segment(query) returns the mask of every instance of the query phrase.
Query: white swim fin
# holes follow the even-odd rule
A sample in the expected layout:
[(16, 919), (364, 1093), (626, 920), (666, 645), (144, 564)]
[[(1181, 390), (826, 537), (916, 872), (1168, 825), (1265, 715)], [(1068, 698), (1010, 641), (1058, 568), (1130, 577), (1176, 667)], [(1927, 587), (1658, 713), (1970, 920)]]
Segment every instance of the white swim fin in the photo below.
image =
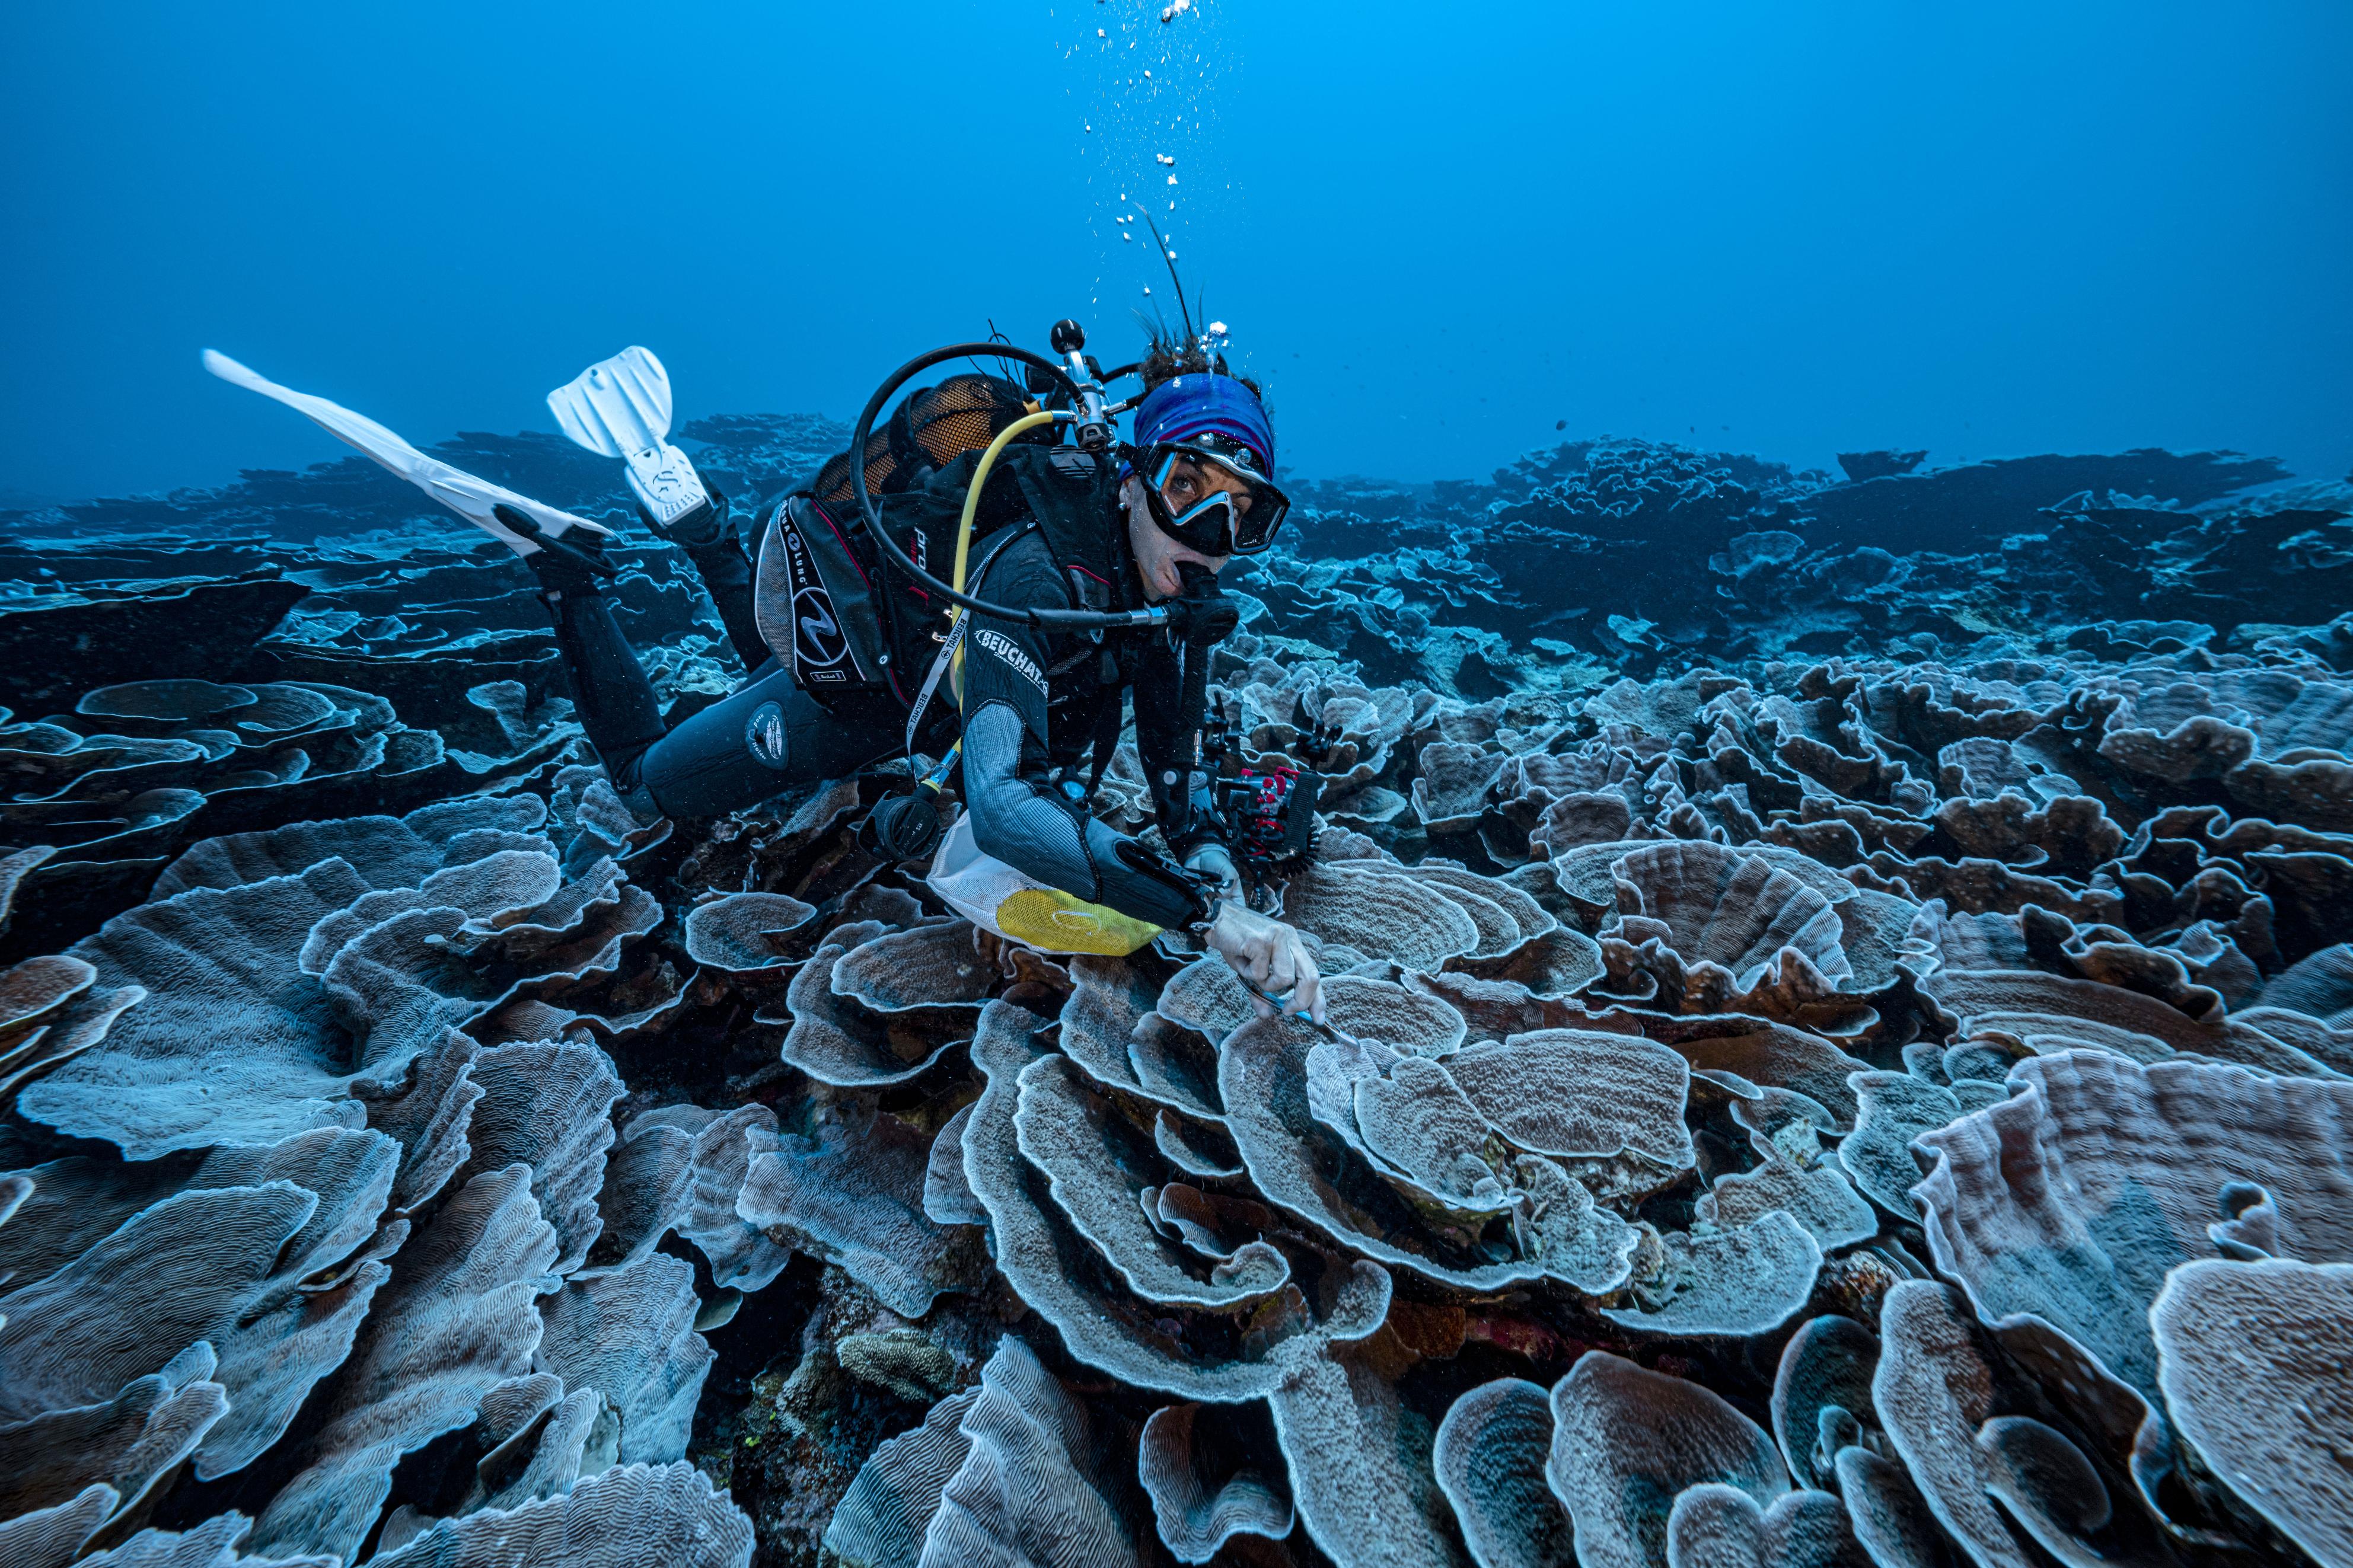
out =
[(498, 521), (493, 508), (502, 504), (522, 512), (554, 538), (575, 528), (599, 537), (613, 537), (611, 529), (551, 507), (465, 472), (425, 454), (381, 425), (324, 398), (297, 392), (269, 381), (228, 357), (208, 348), (203, 352), (203, 364), (216, 376), (282, 403), (299, 412), (522, 555), (536, 552), (543, 545)]
[(630, 487), (656, 522), (665, 527), (710, 500), (709, 495), (687, 455), (667, 441), (672, 416), (672, 398), (667, 372), (650, 350), (633, 345), (617, 355), (591, 366), (574, 381), (548, 395), (547, 403), (565, 435), (593, 452), (627, 460)]

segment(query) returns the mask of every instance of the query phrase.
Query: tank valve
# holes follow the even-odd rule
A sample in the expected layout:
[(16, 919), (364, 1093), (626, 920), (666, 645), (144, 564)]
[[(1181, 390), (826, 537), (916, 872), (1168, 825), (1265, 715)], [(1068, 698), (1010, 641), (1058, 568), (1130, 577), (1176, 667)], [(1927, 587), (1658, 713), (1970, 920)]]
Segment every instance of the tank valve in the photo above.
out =
[(1076, 440), (1082, 449), (1092, 453), (1103, 452), (1111, 445), (1113, 434), (1102, 387), (1094, 371), (1083, 355), (1084, 331), (1075, 319), (1064, 319), (1053, 324), (1049, 339), (1053, 351), (1063, 358), (1078, 392)]

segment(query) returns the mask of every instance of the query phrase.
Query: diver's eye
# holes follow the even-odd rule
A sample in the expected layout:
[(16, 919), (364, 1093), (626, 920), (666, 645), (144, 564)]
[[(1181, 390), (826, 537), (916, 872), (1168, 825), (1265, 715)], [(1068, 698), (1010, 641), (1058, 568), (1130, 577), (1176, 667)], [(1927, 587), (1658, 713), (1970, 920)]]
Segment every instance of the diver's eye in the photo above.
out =
[(1247, 517), (1250, 510), (1253, 498), (1246, 492), (1232, 493), (1231, 502), (1238, 516)]

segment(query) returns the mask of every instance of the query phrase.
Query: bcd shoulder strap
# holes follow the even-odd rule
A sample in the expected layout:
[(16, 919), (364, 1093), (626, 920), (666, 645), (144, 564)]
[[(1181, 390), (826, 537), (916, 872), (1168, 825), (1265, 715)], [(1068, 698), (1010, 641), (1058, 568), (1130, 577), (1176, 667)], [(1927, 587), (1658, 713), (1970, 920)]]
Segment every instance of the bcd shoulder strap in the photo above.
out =
[[(924, 715), (939, 684), (951, 668), (975, 617), (968, 614), (958, 616), (926, 673), (919, 693), (912, 705), (905, 733), (905, 748), (912, 756)], [(984, 555), (968, 568), (967, 584), (976, 584), (983, 581), (988, 567), (1001, 552), (1031, 531), (1028, 527), (1006, 530), (991, 540)]]
[(1037, 521), (1063, 575), (1091, 577), (1109, 587), (1117, 578), (1118, 482), (1116, 464), (1107, 457), (1067, 447), (1008, 448), (999, 460), (1008, 465), (1030, 516)]

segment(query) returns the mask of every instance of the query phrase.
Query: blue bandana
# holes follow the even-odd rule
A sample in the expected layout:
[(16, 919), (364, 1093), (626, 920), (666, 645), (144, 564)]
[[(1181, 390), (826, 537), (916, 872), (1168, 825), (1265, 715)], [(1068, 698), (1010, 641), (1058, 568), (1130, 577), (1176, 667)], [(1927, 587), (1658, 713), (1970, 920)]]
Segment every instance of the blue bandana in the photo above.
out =
[(1219, 437), (1246, 447), (1257, 462), (1257, 478), (1271, 482), (1274, 471), (1274, 440), (1272, 429), (1259, 398), (1241, 382), (1230, 376), (1206, 373), (1179, 375), (1161, 384), (1146, 395), (1134, 415), (1134, 442), (1139, 447), (1190, 443), (1204, 436)]

